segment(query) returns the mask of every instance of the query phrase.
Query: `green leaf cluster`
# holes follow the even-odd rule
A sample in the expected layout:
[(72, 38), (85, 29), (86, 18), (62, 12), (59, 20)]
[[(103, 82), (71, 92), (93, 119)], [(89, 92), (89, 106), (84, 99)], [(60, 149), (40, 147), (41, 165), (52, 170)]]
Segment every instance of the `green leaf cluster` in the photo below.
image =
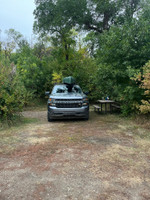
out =
[(14, 116), (15, 115), (19, 115), (22, 110), (24, 105), (28, 103), (29, 100), (31, 100), (32, 94), (28, 91), (27, 91), (18, 74), (15, 73), (16, 67), (13, 63), (11, 63), (6, 65), (1, 62), (0, 63), (0, 118), (2, 119), (11, 120)]

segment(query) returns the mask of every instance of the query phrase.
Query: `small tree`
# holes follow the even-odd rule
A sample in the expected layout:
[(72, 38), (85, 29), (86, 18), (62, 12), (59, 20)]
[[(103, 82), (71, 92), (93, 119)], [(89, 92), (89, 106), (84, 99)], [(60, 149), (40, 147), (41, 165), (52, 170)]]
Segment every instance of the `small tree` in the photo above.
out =
[(141, 113), (146, 114), (146, 113), (150, 113), (150, 60), (143, 68), (143, 73), (139, 73), (136, 77), (136, 80), (141, 82), (140, 87), (140, 88), (144, 89), (144, 95), (142, 100), (141, 101), (141, 105), (138, 106), (138, 110), (139, 109)]

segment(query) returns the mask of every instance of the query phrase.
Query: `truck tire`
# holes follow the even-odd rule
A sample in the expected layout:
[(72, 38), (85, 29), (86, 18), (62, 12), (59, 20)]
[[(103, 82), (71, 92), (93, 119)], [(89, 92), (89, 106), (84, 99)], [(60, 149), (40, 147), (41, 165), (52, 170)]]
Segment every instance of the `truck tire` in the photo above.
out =
[(89, 120), (89, 112), (85, 118), (85, 120)]
[(49, 112), (47, 112), (47, 118), (48, 122), (52, 122), (53, 121), (51, 117), (50, 116)]

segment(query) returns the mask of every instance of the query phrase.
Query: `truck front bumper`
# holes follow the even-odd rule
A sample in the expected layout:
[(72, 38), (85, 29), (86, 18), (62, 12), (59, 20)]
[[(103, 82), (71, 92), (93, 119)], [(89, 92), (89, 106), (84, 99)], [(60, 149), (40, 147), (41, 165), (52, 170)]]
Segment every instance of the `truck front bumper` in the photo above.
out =
[(49, 106), (48, 109), (48, 115), (49, 115), (51, 119), (58, 119), (69, 118), (67, 119), (74, 118), (88, 118), (89, 114), (89, 106), (83, 106), (79, 108), (60, 108)]

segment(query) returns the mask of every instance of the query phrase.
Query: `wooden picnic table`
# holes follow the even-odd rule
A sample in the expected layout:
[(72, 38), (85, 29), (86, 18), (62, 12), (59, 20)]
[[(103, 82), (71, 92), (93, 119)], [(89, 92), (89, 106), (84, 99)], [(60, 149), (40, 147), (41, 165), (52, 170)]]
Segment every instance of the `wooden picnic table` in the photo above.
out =
[(112, 104), (116, 102), (112, 100), (98, 100), (97, 102), (100, 104), (101, 112), (103, 111), (103, 103), (105, 106), (105, 111), (103, 112), (107, 113), (109, 111), (107, 110), (108, 106), (107, 106), (108, 104), (110, 109), (109, 112), (112, 112)]

